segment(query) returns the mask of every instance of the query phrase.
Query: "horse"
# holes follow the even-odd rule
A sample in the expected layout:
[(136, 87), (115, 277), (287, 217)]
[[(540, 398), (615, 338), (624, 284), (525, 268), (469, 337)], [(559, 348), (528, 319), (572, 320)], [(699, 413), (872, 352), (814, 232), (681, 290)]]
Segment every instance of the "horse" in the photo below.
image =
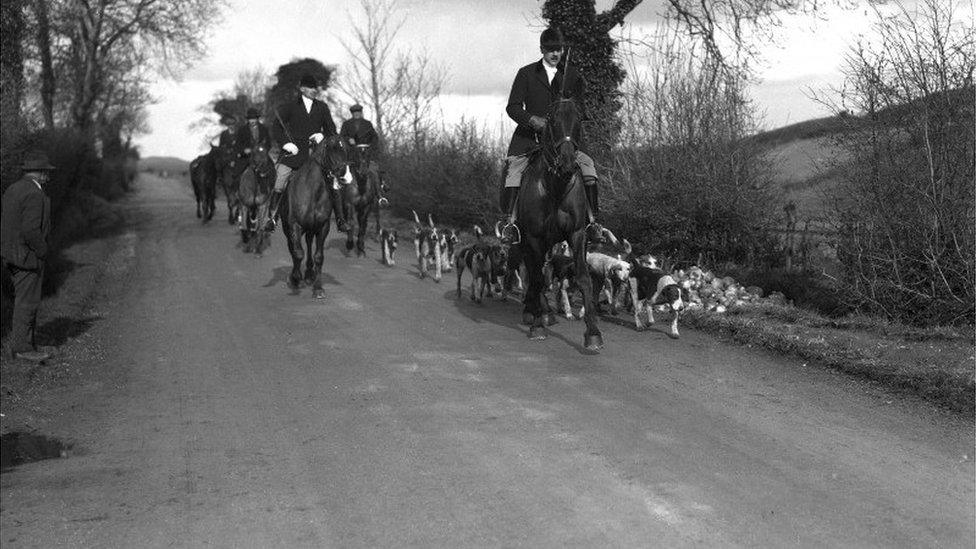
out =
[(237, 199), (241, 209), (241, 235), (245, 253), (255, 252), (259, 254), (263, 251), (268, 235), (260, 225), (267, 216), (268, 199), (276, 176), (274, 164), (269, 154), (268, 148), (260, 144), (253, 148), (246, 167), (241, 175), (237, 193)]
[(215, 153), (212, 148), (208, 153), (197, 157), (190, 163), (190, 177), (196, 201), (196, 218), (202, 218), (204, 223), (211, 220), (215, 212), (215, 199), (217, 174), (214, 162)]
[(227, 200), (228, 212), (228, 223), (232, 225), (237, 222), (241, 210), (237, 191), (243, 167), (235, 146), (233, 145), (225, 147), (217, 147), (216, 165), (219, 182), (224, 191)]
[(583, 295), (585, 330), (584, 345), (587, 350), (596, 351), (603, 347), (602, 333), (598, 329), (592, 284), (586, 265), (586, 250), (589, 237), (587, 229), (590, 219), (582, 178), (575, 161), (581, 127), (579, 109), (572, 99), (561, 98), (550, 104), (539, 148), (534, 154), (522, 178), (520, 195), (516, 215), (522, 236), (520, 245), (527, 272), (528, 287), (523, 300), (523, 321), (529, 324), (529, 339), (539, 340), (547, 338), (547, 324), (553, 321), (548, 301), (545, 297), (543, 269), (546, 254), (554, 244), (564, 240), (569, 243), (576, 274), (576, 282)]
[[(332, 201), (328, 186), (345, 175), (348, 169), (345, 152), (338, 136), (331, 136), (314, 145), (307, 160), (292, 173), (282, 201), (280, 212), (281, 224), (293, 262), (293, 268), (289, 278), (289, 287), (296, 291), (303, 282), (312, 285), (314, 298), (325, 298), (322, 286), (321, 275), (324, 258), (323, 248), (330, 229)], [(301, 270), (305, 262), (304, 278)]]
[(370, 212), (375, 211), (377, 219), (377, 233), (379, 229), (379, 178), (377, 173), (370, 170), (370, 145), (356, 145), (354, 167), (352, 171), (354, 178), (352, 183), (344, 185), (341, 194), (349, 226), (347, 234), (346, 250), (351, 251), (354, 246), (354, 225), (350, 214), (354, 213), (359, 228), (355, 238), (355, 245), (358, 257), (365, 256), (365, 241), (368, 219)]

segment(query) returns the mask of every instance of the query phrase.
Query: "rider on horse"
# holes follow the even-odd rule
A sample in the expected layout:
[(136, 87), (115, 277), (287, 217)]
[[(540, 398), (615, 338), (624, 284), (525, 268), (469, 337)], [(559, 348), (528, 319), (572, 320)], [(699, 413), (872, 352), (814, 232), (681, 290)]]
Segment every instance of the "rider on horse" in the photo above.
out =
[(261, 113), (255, 107), (249, 107), (246, 113), (246, 124), (238, 130), (237, 147), (239, 158), (246, 159), (249, 157), (253, 148), (258, 145), (264, 145), (267, 151), (271, 149), (271, 137), (268, 128), (260, 122)]
[[(328, 106), (316, 98), (318, 91), (318, 84), (313, 75), (305, 74), (301, 78), (298, 88), (301, 97), (283, 104), (276, 113), (277, 123), (273, 125), (273, 134), (283, 152), (276, 166), (276, 179), (270, 207), (266, 230), (274, 230), (274, 220), (290, 175), (309, 159), (309, 142), (319, 143), (326, 138), (338, 135)], [(337, 230), (348, 231), (340, 199), (334, 185), (329, 185)]]
[[(585, 82), (576, 70), (565, 62), (564, 57), (568, 44), (559, 28), (550, 27), (543, 31), (540, 37), (541, 60), (522, 67), (518, 72), (512, 86), (506, 112), (517, 124), (507, 153), (505, 182), (501, 198), (501, 208), (509, 215), (507, 223), (502, 230), (502, 239), (509, 242), (520, 241), (520, 233), (514, 222), (518, 195), (523, 175), (532, 155), (539, 148), (539, 135), (546, 126), (546, 115), (551, 104), (561, 97), (574, 100), (582, 111)], [(598, 180), (593, 160), (582, 151), (577, 151), (576, 162), (583, 177), (584, 187), (591, 216), (591, 224), (596, 223), (595, 217), (598, 212)]]
[(373, 151), (369, 158), (368, 165), (364, 168), (380, 182), (380, 200), (381, 204), (387, 201), (381, 194), (385, 189), (385, 184), (377, 162), (375, 158), (379, 141), (379, 137), (371, 122), (364, 118), (362, 105), (355, 104), (350, 107), (351, 118), (343, 122), (339, 134), (344, 143), (354, 147), (364, 145)]

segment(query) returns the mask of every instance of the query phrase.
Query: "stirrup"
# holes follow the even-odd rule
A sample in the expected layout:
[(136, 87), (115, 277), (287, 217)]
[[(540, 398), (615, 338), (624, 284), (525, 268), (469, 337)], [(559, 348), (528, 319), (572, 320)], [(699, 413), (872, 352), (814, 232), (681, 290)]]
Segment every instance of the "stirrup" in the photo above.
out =
[[(501, 232), (502, 237), (501, 241), (506, 244), (515, 245), (521, 243), (521, 236), (519, 228), (515, 223), (510, 222), (502, 227)], [(509, 232), (514, 232), (514, 239), (508, 236)]]

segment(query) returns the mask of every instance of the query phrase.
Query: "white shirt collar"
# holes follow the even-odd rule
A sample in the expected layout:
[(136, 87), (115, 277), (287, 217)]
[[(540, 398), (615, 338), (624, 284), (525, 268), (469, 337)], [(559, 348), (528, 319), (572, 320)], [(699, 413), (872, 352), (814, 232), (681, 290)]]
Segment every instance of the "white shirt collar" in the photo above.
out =
[(550, 84), (551, 84), (557, 71), (558, 71), (558, 67), (550, 66), (543, 58), (542, 64), (547, 74), (548, 79)]
[(37, 178), (32, 176), (28, 176), (28, 179), (32, 181), (38, 188), (38, 189), (43, 191), (43, 187), (42, 186)]
[(301, 96), (307, 113), (311, 113), (310, 112), (312, 106), (313, 100), (303, 95)]

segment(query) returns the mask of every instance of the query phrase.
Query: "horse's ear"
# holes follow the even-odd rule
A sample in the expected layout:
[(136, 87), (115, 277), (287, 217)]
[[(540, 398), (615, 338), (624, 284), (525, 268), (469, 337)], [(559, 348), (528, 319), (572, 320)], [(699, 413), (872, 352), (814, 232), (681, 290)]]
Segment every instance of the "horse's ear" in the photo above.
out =
[(502, 238), (500, 227), (501, 221), (497, 221), (494, 227), (495, 233), (496, 238)]
[(432, 214), (429, 213), (428, 215), (428, 219), (429, 225), (431, 228), (435, 228), (435, 226), (434, 222), (432, 218)]
[(419, 219), (419, 217), (415, 210), (410, 210), (412, 211), (415, 222), (418, 226), (422, 224), (421, 223)]

